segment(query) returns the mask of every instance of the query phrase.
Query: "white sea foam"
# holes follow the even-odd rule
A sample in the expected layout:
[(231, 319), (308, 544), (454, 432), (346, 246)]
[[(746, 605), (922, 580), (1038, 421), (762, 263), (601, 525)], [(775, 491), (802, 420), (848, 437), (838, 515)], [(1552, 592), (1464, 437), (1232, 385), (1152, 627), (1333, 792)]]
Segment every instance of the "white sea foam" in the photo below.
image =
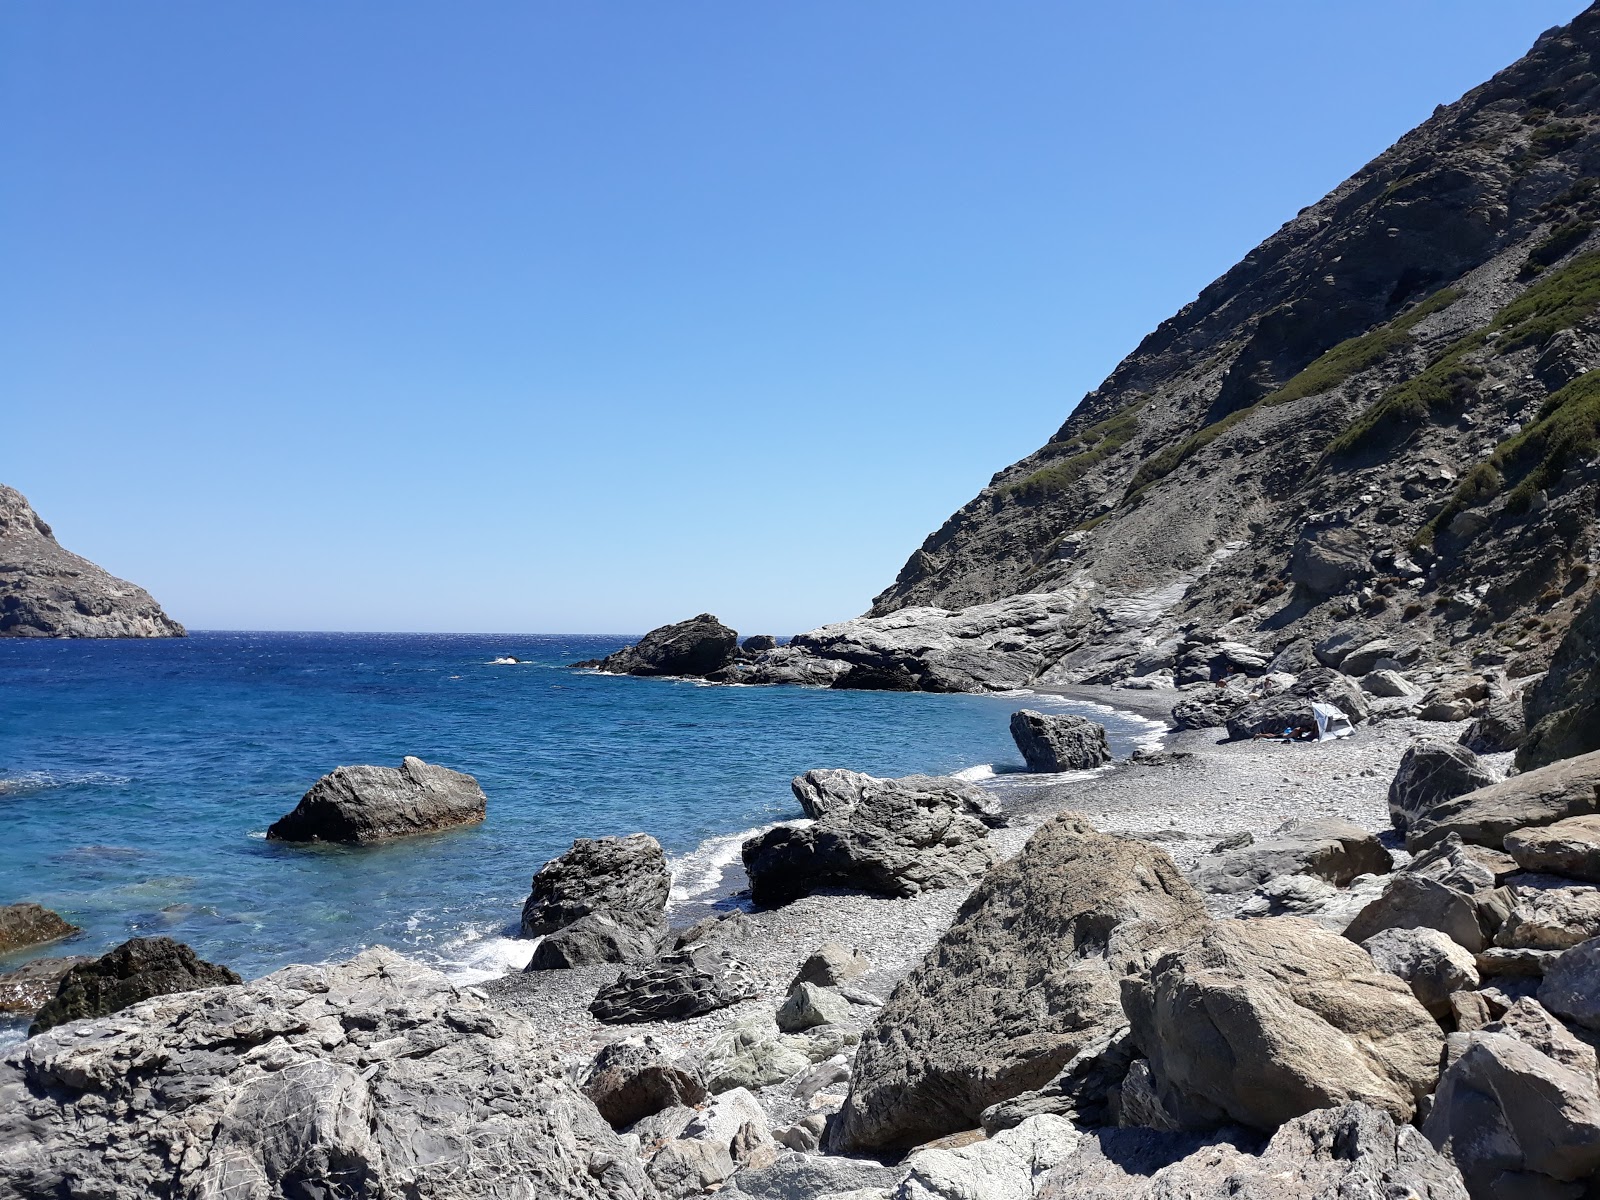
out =
[(672, 884), (668, 902), (668, 909), (716, 890), (721, 884), (727, 869), (739, 860), (741, 848), (745, 840), (764, 833), (784, 823), (804, 827), (812, 823), (803, 819), (789, 822), (777, 822), (731, 834), (709, 838), (693, 850), (669, 860)]
[(995, 764), (980, 764), (951, 773), (951, 777), (960, 780), (978, 783), (995, 778), (999, 773)]
[(469, 928), (456, 938), (439, 947), (440, 969), (454, 983), (465, 986), (480, 983), (526, 967), (541, 939), (504, 936), (503, 926), (486, 927)]
[(9, 778), (0, 778), (0, 796), (15, 795), (44, 790), (83, 785), (106, 786), (122, 786), (130, 783), (130, 777), (98, 772), (59, 774), (46, 771), (31, 771)]

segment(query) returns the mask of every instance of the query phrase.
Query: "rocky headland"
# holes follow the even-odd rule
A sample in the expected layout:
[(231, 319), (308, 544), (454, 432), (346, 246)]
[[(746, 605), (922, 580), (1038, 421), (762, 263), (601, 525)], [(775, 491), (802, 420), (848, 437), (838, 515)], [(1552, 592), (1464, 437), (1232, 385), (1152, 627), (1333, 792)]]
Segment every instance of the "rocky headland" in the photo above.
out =
[(185, 636), (185, 628), (165, 614), (158, 603), (143, 589), (114, 577), (93, 563), (60, 547), (51, 529), (16, 490), (0, 484), (0, 636), (98, 638)]

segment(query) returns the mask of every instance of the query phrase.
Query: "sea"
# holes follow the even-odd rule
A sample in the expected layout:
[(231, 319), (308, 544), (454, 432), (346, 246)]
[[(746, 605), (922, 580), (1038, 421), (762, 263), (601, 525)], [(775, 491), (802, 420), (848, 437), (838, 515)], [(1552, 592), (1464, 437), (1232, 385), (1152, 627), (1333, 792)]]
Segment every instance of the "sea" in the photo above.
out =
[[(1105, 724), (1117, 757), (1160, 739), (1156, 722), (1046, 694), (938, 695), (733, 686), (615, 676), (568, 665), (607, 654), (637, 637), (239, 632), (197, 632), (185, 639), (107, 640), (0, 639), (0, 903), (32, 899), (83, 928), (81, 936), (34, 953), (99, 954), (131, 936), (169, 935), (249, 979), (294, 962), (334, 961), (379, 943), (423, 959), (468, 984), (525, 964), (532, 947), (514, 935), (532, 873), (578, 838), (648, 831), (662, 843), (674, 870), (673, 907), (740, 904), (739, 844), (754, 831), (802, 815), (788, 782), (813, 767), (847, 767), (878, 775), (959, 774), (1003, 793), (1064, 778), (1026, 775), (1007, 723), (1018, 706), (1084, 713)], [(264, 833), (321, 775), (343, 764), (396, 765), (408, 754), (475, 775), (489, 800), (482, 825), (366, 849), (269, 843)], [(0, 1043), (21, 1037), (21, 1023), (0, 1026)]]

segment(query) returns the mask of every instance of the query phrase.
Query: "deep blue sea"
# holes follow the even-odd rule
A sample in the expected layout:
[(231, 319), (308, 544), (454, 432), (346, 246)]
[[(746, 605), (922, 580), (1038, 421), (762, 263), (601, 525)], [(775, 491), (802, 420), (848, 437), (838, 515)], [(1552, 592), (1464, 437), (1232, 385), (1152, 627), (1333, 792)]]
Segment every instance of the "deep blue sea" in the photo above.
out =
[[(167, 934), (250, 977), (296, 961), (324, 961), (378, 942), (419, 955), (468, 980), (526, 961), (528, 946), (510, 939), (533, 872), (577, 837), (649, 831), (673, 858), (678, 901), (737, 886), (739, 834), (800, 813), (787, 785), (791, 776), (812, 767), (843, 766), (881, 775), (964, 772), (981, 780), (1022, 766), (1006, 727), (1018, 697), (840, 692), (802, 688), (714, 687), (683, 681), (613, 677), (566, 667), (636, 639), (616, 637), (201, 632), (180, 640), (89, 641), (0, 639), (0, 902), (31, 899), (59, 911), (86, 933), (52, 952), (98, 953), (133, 935)], [(488, 820), (474, 828), (365, 849), (307, 848), (266, 842), (263, 833), (319, 776), (341, 764), (397, 765), (407, 753), (473, 774), (488, 795)], [(1121, 757), (1152, 732), (1151, 723), (1093, 708)], [(1090, 710), (1045, 696), (1027, 703)]]

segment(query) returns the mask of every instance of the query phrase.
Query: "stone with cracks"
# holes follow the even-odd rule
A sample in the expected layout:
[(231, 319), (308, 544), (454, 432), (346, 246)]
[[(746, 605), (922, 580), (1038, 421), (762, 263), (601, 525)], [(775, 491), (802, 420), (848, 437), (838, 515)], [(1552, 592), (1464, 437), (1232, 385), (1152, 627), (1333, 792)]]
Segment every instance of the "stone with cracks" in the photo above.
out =
[(590, 660), (573, 665), (595, 668), (611, 673), (641, 676), (674, 676), (703, 677), (728, 666), (734, 657), (738, 642), (737, 633), (710, 614), (701, 614), (688, 620), (656, 628), (648, 633), (636, 644), (617, 651), (601, 660)]
[(1600, 889), (1555, 876), (1521, 873), (1509, 879), (1505, 892), (1510, 908), (1502, 917), (1494, 939), (1497, 947), (1566, 950), (1600, 934)]
[(1268, 836), (1253, 841), (1249, 846), (1228, 852), (1211, 861), (1204, 861), (1190, 876), (1200, 890), (1221, 894), (1247, 893), (1275, 878), (1307, 873), (1344, 887), (1360, 875), (1388, 873), (1393, 867), (1392, 858), (1369, 830), (1339, 818), (1292, 818)]
[(608, 910), (591, 913), (541, 939), (525, 970), (565, 969), (609, 963), (634, 962), (654, 956), (661, 947), (669, 931), (664, 918), (651, 919), (634, 913), (614, 914)]
[(1475, 896), (1450, 883), (1441, 881), (1422, 873), (1408, 871), (1396, 874), (1380, 896), (1361, 909), (1345, 930), (1345, 937), (1361, 943), (1388, 929), (1431, 929), (1441, 932), (1469, 952), (1478, 953), (1490, 943)]
[(1498, 778), (1470, 749), (1457, 743), (1434, 740), (1423, 740), (1409, 748), (1404, 754), (1388, 791), (1388, 800), (1391, 822), (1396, 830), (1404, 833), (1419, 815), (1443, 802), (1493, 784)]
[(1590, 883), (1600, 883), (1600, 814), (1587, 814), (1565, 819), (1546, 826), (1521, 829), (1507, 835), (1504, 840), (1505, 849), (1520, 866), (1529, 871), (1555, 874)]
[(533, 878), (531, 892), (522, 910), (521, 929), (524, 936), (539, 936), (556, 932), (594, 913), (607, 913), (618, 920), (626, 916), (636, 918), (636, 923), (648, 925), (660, 919), (670, 892), (671, 876), (660, 844), (647, 834), (639, 833), (626, 837), (578, 838), (568, 851), (545, 864)]
[(837, 991), (802, 981), (792, 988), (777, 1012), (776, 1023), (781, 1030), (787, 1033), (795, 1033), (821, 1025), (846, 1023), (851, 1017), (851, 1003)]
[(982, 1200), (1033, 1200), (1046, 1174), (1075, 1154), (1082, 1136), (1070, 1121), (1055, 1115), (1037, 1115), (988, 1139), (955, 1148), (932, 1148), (915, 1151), (904, 1161), (909, 1173), (894, 1194), (895, 1200), (966, 1200), (982, 1196)]
[(700, 1074), (691, 1066), (669, 1060), (651, 1037), (622, 1039), (604, 1046), (588, 1068), (581, 1089), (609, 1124), (619, 1129), (673, 1106), (697, 1106), (709, 1095)]
[(1595, 1033), (1600, 1033), (1600, 936), (1586, 941), (1564, 951), (1546, 968), (1537, 994), (1541, 1005), (1557, 1015)]
[(1117, 982), (1131, 962), (1198, 932), (1208, 921), (1202, 901), (1163, 851), (1142, 843), (1098, 833), (1080, 814), (1060, 814), (1037, 829), (1019, 855), (993, 869), (961, 908), (953, 924), (918, 966), (900, 982), (862, 1040), (836, 1139), (842, 1148), (903, 1148), (976, 1125), (984, 1108), (1046, 1084), (1081, 1050), (1123, 1024)]
[(1479, 754), (1499, 753), (1518, 749), (1527, 734), (1521, 702), (1508, 698), (1499, 698), (1490, 702), (1481, 715), (1474, 718), (1460, 737), (1461, 744)]
[(713, 945), (700, 944), (661, 956), (655, 961), (625, 970), (616, 981), (600, 989), (589, 1009), (597, 1019), (607, 1023), (633, 1023), (694, 1017), (758, 995), (759, 988), (749, 968), (731, 954)]
[(1110, 746), (1104, 727), (1086, 718), (1072, 714), (1047, 714), (1027, 709), (1011, 714), (1010, 732), (1030, 771), (1045, 773), (1085, 770), (1103, 765), (1111, 760)]
[(201, 960), (189, 946), (164, 937), (130, 939), (99, 958), (75, 965), (63, 975), (54, 996), (37, 1010), (29, 1034), (35, 1034), (67, 1022), (112, 1014), (151, 997), (239, 983), (239, 976), (227, 967)]
[(1545, 826), (1570, 817), (1600, 812), (1600, 751), (1553, 763), (1436, 804), (1419, 814), (1407, 829), (1407, 846), (1414, 851), (1432, 845), (1454, 831), (1466, 842), (1499, 848), (1509, 833), (1532, 826)]
[(807, 818), (820, 819), (830, 816), (845, 817), (865, 801), (891, 794), (899, 794), (920, 807), (942, 807), (974, 817), (991, 826), (1003, 823), (999, 801), (993, 793), (971, 782), (948, 776), (912, 775), (894, 778), (881, 778), (848, 769), (813, 769), (791, 779), (791, 790)]
[(1157, 1091), (1170, 1110), (1186, 1113), (1185, 1125), (1207, 1128), (1235, 1122), (1266, 1131), (1313, 1110), (1358, 1101), (1408, 1121), (1437, 1078), (1444, 1035), (1404, 982), (1379, 970), (1361, 948), (1307, 920), (1283, 917), (1215, 923), (1196, 939), (1161, 956), (1147, 973), (1122, 980), (1122, 996), (1135, 1042), (1147, 1058)]
[(801, 983), (812, 983), (821, 987), (836, 988), (862, 977), (871, 970), (871, 962), (860, 951), (831, 940), (824, 943), (803, 962), (791, 984), (791, 988)]
[(35, 903), (24, 902), (0, 905), (0, 955), (21, 949), (60, 940), (81, 932), (79, 928), (67, 922), (55, 912)]
[(1174, 705), (1170, 715), (1178, 729), (1198, 729), (1223, 727), (1229, 718), (1250, 704), (1252, 696), (1241, 688), (1226, 687), (1222, 688), (1207, 687), (1188, 694)]
[(1452, 1011), (1451, 995), (1459, 991), (1477, 989), (1480, 979), (1474, 955), (1440, 931), (1423, 928), (1389, 928), (1361, 942), (1376, 967), (1404, 981), (1422, 1005), (1437, 1018), (1448, 1017)]
[(226, 1197), (411, 1196), (458, 1200), (494, 1195), (562, 1200), (648, 1200), (652, 1191), (632, 1153), (569, 1081), (539, 1028), (449, 984), (444, 977), (379, 947), (336, 966), (293, 966), (250, 983), (152, 999), (112, 1016), (53, 1029), (0, 1055), (0, 1193), (35, 1199), (72, 1195), (122, 1200), (162, 1197), (221, 1200)]
[(1361, 689), (1371, 695), (1382, 698), (1397, 698), (1420, 695), (1422, 691), (1396, 671), (1388, 669), (1376, 669), (1361, 677), (1360, 682)]
[(479, 823), (485, 818), (486, 797), (473, 777), (407, 755), (399, 768), (368, 766), (342, 766), (317, 781), (294, 809), (267, 828), (268, 839), (291, 842), (321, 842), (363, 845)]

